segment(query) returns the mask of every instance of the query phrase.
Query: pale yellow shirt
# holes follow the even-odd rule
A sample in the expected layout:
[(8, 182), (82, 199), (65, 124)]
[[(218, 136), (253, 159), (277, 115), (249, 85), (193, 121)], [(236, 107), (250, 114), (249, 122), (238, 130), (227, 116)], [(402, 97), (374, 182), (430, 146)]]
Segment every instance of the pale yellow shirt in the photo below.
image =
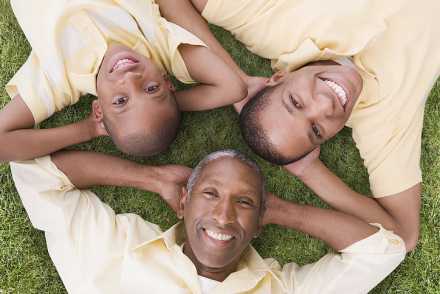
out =
[[(62, 280), (69, 293), (106, 293), (125, 293), (129, 294), (144, 293), (172, 294), (177, 293), (201, 293), (201, 284), (195, 267), (191, 260), (183, 254), (181, 245), (184, 241), (183, 226), (178, 224), (167, 231), (163, 233), (157, 225), (152, 224), (133, 214), (117, 214), (91, 191), (76, 189), (65, 175), (55, 166), (49, 156), (35, 160), (11, 164), (13, 178), (25, 208), (34, 227), (45, 232), (48, 250)], [(366, 293), (395, 269), (405, 256), (405, 247), (403, 241), (391, 232), (381, 228), (378, 232), (363, 240), (357, 242), (337, 254), (327, 254), (315, 263), (300, 267), (294, 263), (286, 264), (283, 268), (273, 259), (262, 259), (250, 245), (243, 256), (237, 271), (228, 276), (225, 281), (214, 286), (209, 294), (244, 293)]]
[(179, 44), (205, 45), (197, 37), (180, 27), (167, 21), (160, 16), (158, 5), (152, 0), (12, 0), (11, 5), (15, 15), (32, 48), (29, 58), (7, 85), (6, 90), (12, 99), (19, 93), (32, 113), (37, 124), (52, 115), (53, 113), (77, 102), (80, 96), (87, 94), (96, 95), (96, 76), (109, 44), (115, 42), (122, 44), (153, 60), (157, 66), (173, 75), (182, 82), (189, 83), (193, 82), (178, 49)]
[(333, 1), (311, 0), (209, 0), (203, 14), (207, 20), (228, 30), (252, 52), (265, 58), (271, 59), (274, 69), (294, 70), (312, 61), (352, 57), (354, 64), (364, 79), (364, 88), (347, 125), (353, 129), (353, 137), (369, 172), (371, 189), (375, 197), (383, 197), (401, 192), (421, 182), (420, 160), (424, 105), (431, 89), (440, 73), (440, 0), (337, 0)]

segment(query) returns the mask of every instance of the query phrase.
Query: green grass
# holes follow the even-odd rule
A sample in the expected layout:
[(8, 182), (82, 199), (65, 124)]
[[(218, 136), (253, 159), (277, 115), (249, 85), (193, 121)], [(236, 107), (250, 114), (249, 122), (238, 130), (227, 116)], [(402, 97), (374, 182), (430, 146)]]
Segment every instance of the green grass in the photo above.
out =
[[(440, 135), (440, 84), (436, 85), (427, 104), (423, 137), (422, 166), (424, 174), (421, 237), (417, 250), (410, 254), (399, 268), (376, 288), (372, 293), (440, 293), (440, 287)], [(0, 168), (0, 293), (65, 293), (62, 283), (48, 255), (43, 233), (32, 228), (12, 181), (9, 166), (2, 164)], [(323, 203), (301, 183), (278, 168), (262, 161), (252, 154), (242, 141), (237, 124), (237, 117), (231, 107), (202, 113), (185, 114), (179, 137), (167, 153), (142, 162), (149, 164), (176, 163), (192, 166), (208, 153), (223, 148), (235, 148), (251, 156), (261, 165), (268, 179), (268, 189), (293, 201), (324, 207)], [(314, 261), (327, 252), (328, 248), (321, 242), (299, 233), (269, 225), (255, 242), (255, 246), (264, 257), (273, 256), (282, 263), (294, 261), (303, 264)], [(30, 48), (14, 18), (8, 0), (0, 0), (0, 108), (9, 101), (4, 86), (27, 58)], [(132, 189), (107, 187), (94, 189), (100, 197), (118, 212), (134, 212), (148, 220), (159, 224), (165, 229), (177, 221), (175, 216), (156, 195)], [(322, 160), (348, 184), (359, 192), (368, 193), (368, 176), (351, 138), (351, 131), (347, 129), (323, 147)], [(253, 75), (270, 75), (271, 70), (268, 62), (250, 54), (227, 33), (214, 27), (215, 34), (243, 68)], [(91, 98), (85, 98), (76, 105), (56, 115), (41, 126), (48, 127), (65, 124), (85, 117), (89, 111)], [(108, 139), (100, 139), (73, 148), (84, 150), (93, 150), (121, 156)]]

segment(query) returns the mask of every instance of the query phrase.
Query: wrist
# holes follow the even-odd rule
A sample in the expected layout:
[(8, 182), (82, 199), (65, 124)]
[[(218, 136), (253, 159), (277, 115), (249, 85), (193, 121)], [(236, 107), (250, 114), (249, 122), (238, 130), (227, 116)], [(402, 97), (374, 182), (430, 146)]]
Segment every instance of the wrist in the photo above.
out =
[(282, 212), (281, 213), (282, 204), (283, 200), (276, 196), (271, 193), (267, 193), (266, 203), (265, 204), (264, 225), (271, 224), (279, 224), (278, 219)]
[(138, 188), (143, 190), (148, 191), (159, 194), (161, 194), (164, 184), (164, 183), (161, 178), (161, 174), (160, 169), (159, 167), (151, 166), (138, 165), (137, 167), (138, 171), (138, 175), (140, 175), (137, 186)]
[(295, 174), (294, 175), (303, 182), (305, 182), (311, 177), (315, 176), (317, 168), (318, 170), (319, 168), (322, 163), (320, 159), (318, 158), (317, 158), (311, 162), (310, 163), (310, 164), (305, 167), (299, 172)]
[(88, 141), (93, 139), (96, 137), (96, 133), (94, 129), (92, 120), (89, 118), (83, 120), (78, 122), (78, 123), (80, 127), (81, 138), (85, 139), (82, 141)]

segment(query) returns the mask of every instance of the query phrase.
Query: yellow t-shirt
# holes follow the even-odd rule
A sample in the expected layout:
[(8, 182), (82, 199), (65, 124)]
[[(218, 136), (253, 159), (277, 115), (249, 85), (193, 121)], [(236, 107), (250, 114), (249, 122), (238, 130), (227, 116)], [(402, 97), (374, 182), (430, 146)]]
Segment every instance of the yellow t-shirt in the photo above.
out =
[(204, 46), (203, 42), (192, 34), (180, 27), (163, 19), (160, 15), (158, 5), (152, 0), (40, 0), (36, 1), (20, 0), (12, 0), (11, 3), (14, 13), (32, 48), (29, 58), (7, 85), (6, 89), (11, 99), (19, 93), (32, 113), (37, 124), (52, 115), (53, 113), (77, 102), (82, 94), (96, 94), (96, 76), (109, 44), (113, 42), (121, 43), (151, 59), (162, 69), (172, 74), (181, 81), (187, 83), (193, 82), (177, 47), (183, 43)]
[(440, 19), (437, 14), (440, 9), (440, 1), (436, 0), (413, 1), (409, 0), (342, 0), (332, 1), (310, 0), (209, 0), (203, 14), (207, 20), (228, 30), (252, 52), (265, 58), (271, 59), (274, 69), (294, 70), (312, 61), (331, 59), (350, 56), (364, 80), (364, 88), (347, 125), (353, 129), (353, 137), (369, 172), (371, 189), (375, 197), (383, 197), (401, 192), (421, 182), (420, 159), (424, 106), (428, 95), (440, 73)]
[[(184, 229), (182, 225), (175, 226), (163, 233), (158, 226), (148, 222), (134, 214), (117, 214), (91, 191), (77, 189), (63, 172), (56, 167), (49, 156), (29, 161), (11, 163), (11, 171), (18, 192), (31, 222), (35, 228), (44, 231), (49, 254), (66, 288), (69, 293), (124, 293), (128, 294), (145, 293), (175, 294), (184, 293), (203, 293), (195, 266), (182, 251), (182, 245), (184, 241)], [(301, 293), (367, 293), (395, 269), (404, 258), (406, 250), (403, 240), (398, 236), (376, 225), (381, 228), (378, 232), (343, 249), (340, 254), (330, 252), (315, 262), (301, 267), (294, 263), (287, 263), (282, 269), (277, 261), (270, 258), (264, 259), (250, 246), (242, 256), (237, 271), (230, 274), (226, 280), (212, 288), (209, 294), (242, 293), (264, 294)]]

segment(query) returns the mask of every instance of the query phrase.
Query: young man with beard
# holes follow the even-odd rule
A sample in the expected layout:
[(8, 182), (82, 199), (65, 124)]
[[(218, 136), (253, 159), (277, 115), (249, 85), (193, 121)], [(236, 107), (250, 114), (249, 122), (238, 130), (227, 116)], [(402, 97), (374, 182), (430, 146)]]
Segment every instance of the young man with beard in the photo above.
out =
[[(259, 89), (264, 88), (243, 109), (240, 115), (241, 130), (246, 141), (255, 152), (272, 163), (286, 166), (287, 170), (297, 176), (321, 198), (335, 208), (374, 222), (378, 222), (395, 231), (405, 240), (408, 251), (416, 248), (419, 232), (419, 217), (422, 179), (420, 166), (421, 138), (425, 102), (440, 73), (440, 19), (436, 13), (440, 8), (440, 2), (435, 0), (412, 1), (408, 0), (342, 0), (338, 1), (300, 0), (191, 0), (194, 6), (206, 20), (229, 31), (253, 53), (272, 60), (272, 66), (277, 71), (266, 84), (260, 80)], [(350, 189), (319, 160), (319, 146), (339, 132), (345, 126), (352, 128), (354, 140), (369, 174), (370, 186), (374, 198), (366, 197)], [(196, 33), (232, 67), (238, 67), (210, 34), (206, 25), (204, 31)], [(188, 1), (161, 0), (179, 5), (179, 11), (194, 9)], [(169, 9), (163, 13), (184, 26), (188, 21), (182, 20)], [(240, 109), (244, 103), (236, 106)]]
[[(284, 201), (265, 192), (263, 175), (257, 165), (236, 151), (226, 150), (210, 154), (197, 165), (193, 171), (183, 166), (167, 166), (157, 167), (145, 166), (106, 155), (87, 152), (64, 152), (30, 161), (10, 163), (15, 184), (31, 221), (35, 228), (45, 231), (48, 250), (68, 293), (243, 293), (366, 293), (398, 266), (405, 256), (405, 245), (401, 238), (377, 224), (369, 224), (363, 220), (343, 212), (300, 205)], [(329, 253), (316, 262), (300, 267), (293, 262), (282, 267), (273, 259), (264, 259), (248, 244), (259, 234), (263, 224), (273, 223), (304, 232), (322, 240), (341, 253)], [(128, 186), (158, 192), (184, 221), (164, 232), (156, 225), (150, 223), (133, 214), (117, 214), (91, 191), (82, 189), (94, 185), (107, 185)], [(186, 188), (181, 187), (189, 178)]]

